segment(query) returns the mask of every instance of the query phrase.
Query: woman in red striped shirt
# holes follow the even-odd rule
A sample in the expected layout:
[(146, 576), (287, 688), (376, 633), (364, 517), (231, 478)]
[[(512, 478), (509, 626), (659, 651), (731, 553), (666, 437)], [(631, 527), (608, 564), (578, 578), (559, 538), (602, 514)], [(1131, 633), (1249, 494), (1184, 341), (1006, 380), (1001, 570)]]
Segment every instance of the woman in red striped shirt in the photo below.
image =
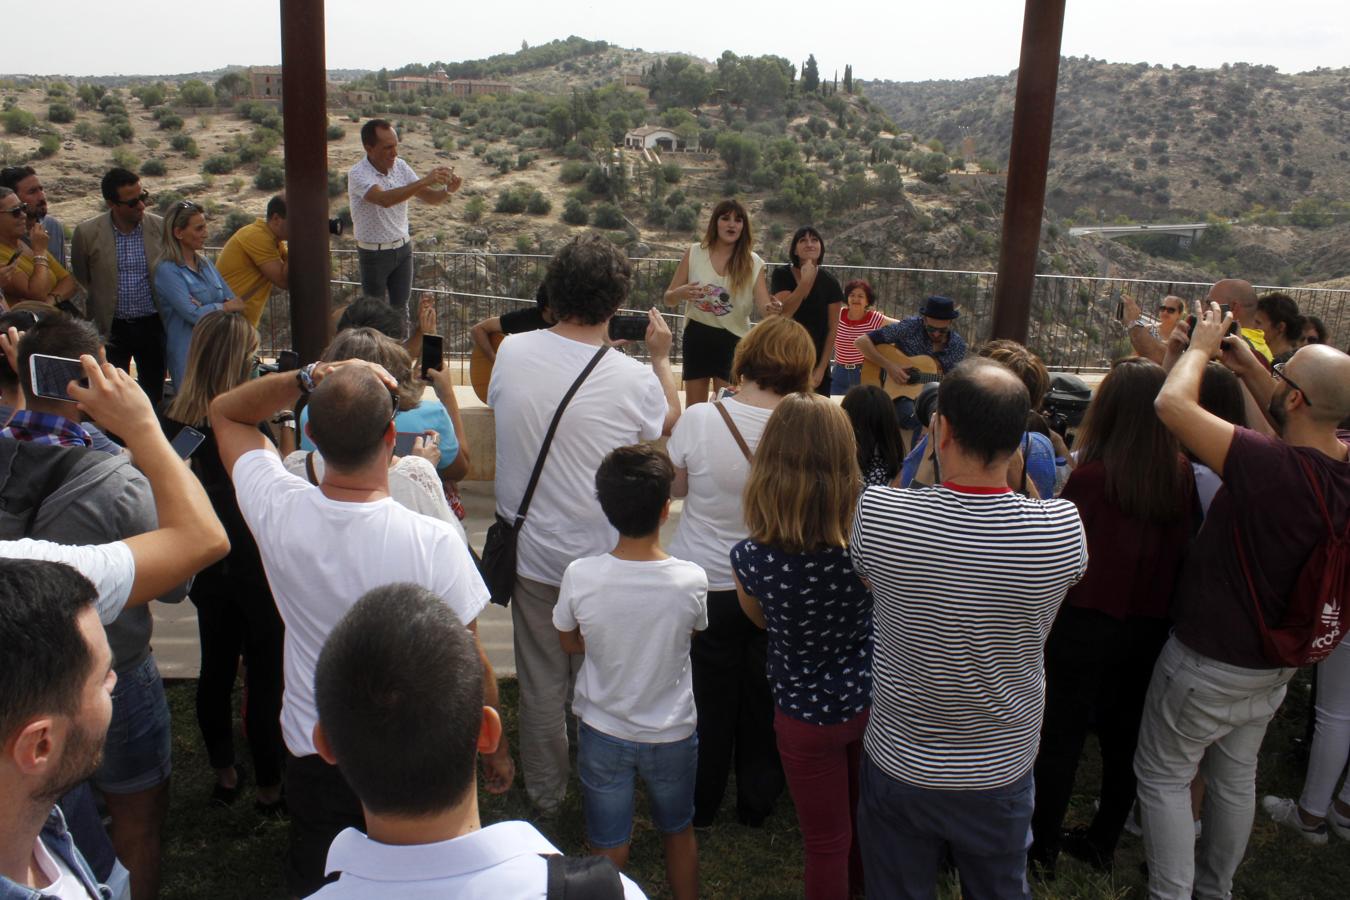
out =
[(875, 296), (872, 286), (865, 280), (857, 279), (848, 282), (844, 290), (847, 304), (840, 311), (834, 346), (834, 362), (831, 373), (830, 391), (832, 395), (844, 395), (852, 387), (860, 383), (861, 369), (864, 358), (855, 345), (855, 339), (892, 321), (873, 308)]

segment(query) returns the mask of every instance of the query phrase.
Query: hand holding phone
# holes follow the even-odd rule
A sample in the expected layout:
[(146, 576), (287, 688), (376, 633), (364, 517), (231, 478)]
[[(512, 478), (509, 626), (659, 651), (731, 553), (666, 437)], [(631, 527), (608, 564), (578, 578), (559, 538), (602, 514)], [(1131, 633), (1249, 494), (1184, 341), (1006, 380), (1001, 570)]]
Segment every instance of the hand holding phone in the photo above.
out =
[(82, 387), (89, 387), (89, 381), (80, 360), (35, 353), (30, 357), (31, 377), (31, 386), (34, 394), (42, 398), (71, 402), (76, 399), (67, 390), (72, 381)]
[(441, 370), (444, 364), (443, 336), (424, 333), (422, 340), (420, 370), (420, 377), (425, 380), (429, 369)]
[(637, 342), (645, 340), (647, 329), (650, 321), (648, 316), (636, 316), (626, 315), (612, 317), (609, 321), (608, 336), (611, 341), (626, 341)]

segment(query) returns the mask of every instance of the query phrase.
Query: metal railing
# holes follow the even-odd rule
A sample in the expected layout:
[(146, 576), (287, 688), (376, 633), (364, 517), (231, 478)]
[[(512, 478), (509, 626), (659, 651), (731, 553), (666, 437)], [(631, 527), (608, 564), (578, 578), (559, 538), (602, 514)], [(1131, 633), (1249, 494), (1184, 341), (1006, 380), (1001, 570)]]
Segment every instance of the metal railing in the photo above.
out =
[[(1130, 343), (1114, 312), (1118, 301), (1113, 291), (1128, 290), (1150, 319), (1161, 301), (1169, 293), (1193, 302), (1204, 298), (1211, 283), (1037, 274), (1034, 283), (1027, 345), (1052, 368), (1081, 371), (1104, 370), (1115, 358), (1130, 353)], [(413, 308), (420, 293), (431, 293), (436, 299), (440, 331), (445, 337), (446, 356), (466, 358), (471, 350), (470, 329), (474, 323), (530, 304), (551, 257), (544, 255), (475, 252), (418, 251), (414, 253)], [(882, 313), (897, 318), (915, 314), (926, 295), (937, 294), (954, 298), (962, 313), (956, 327), (972, 346), (989, 338), (996, 273), (976, 271), (829, 265), (841, 285), (855, 278), (870, 281)], [(632, 258), (634, 282), (626, 312), (640, 312), (657, 305), (678, 335), (674, 356), (678, 362), (684, 317), (661, 306), (661, 299), (679, 260), (671, 258)], [(1326, 323), (1333, 344), (1344, 347), (1350, 334), (1349, 290), (1258, 285), (1258, 294), (1278, 289), (1291, 295), (1303, 313), (1316, 315)], [(290, 347), (289, 296), (279, 291), (270, 298), (259, 327), (265, 352)], [(356, 250), (332, 250), (333, 303), (344, 304), (360, 295)]]

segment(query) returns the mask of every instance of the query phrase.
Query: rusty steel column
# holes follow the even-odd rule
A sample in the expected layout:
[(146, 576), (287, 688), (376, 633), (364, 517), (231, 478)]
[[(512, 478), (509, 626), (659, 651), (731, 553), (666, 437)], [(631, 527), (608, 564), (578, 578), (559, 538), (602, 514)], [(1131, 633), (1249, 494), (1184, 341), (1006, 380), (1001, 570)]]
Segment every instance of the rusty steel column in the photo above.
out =
[(285, 181), (288, 229), (288, 279), (293, 347), (304, 363), (317, 360), (327, 342), (330, 307), (330, 261), (328, 228), (325, 33), (323, 0), (280, 0), (282, 47)]
[(1011, 142), (1002, 236), (990, 337), (1026, 342), (1043, 211), (1047, 169), (1051, 142), (1065, 0), (1026, 0)]

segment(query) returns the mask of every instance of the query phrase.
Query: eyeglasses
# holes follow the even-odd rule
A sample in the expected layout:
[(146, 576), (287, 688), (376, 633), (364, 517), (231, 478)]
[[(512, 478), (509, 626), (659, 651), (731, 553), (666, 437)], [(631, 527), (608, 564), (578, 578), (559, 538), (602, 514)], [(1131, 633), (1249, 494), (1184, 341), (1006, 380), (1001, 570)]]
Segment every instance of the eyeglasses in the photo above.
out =
[(1160, 313), (1166, 313), (1176, 315), (1181, 313), (1183, 309), (1161, 304), (1156, 310)]
[(190, 200), (182, 200), (174, 205), (174, 209), (180, 211), (186, 211), (190, 210), (196, 212), (203, 212), (203, 207)]
[(117, 200), (111, 201), (116, 205), (123, 205), (132, 208), (142, 204), (148, 204), (151, 198), (151, 194), (147, 191), (144, 191), (136, 197), (128, 200)]
[(20, 204), (12, 209), (0, 211), (0, 214), (6, 213), (16, 218), (25, 217), (30, 209), (27, 204), (21, 202)]
[(1313, 405), (1304, 390), (1284, 373), (1287, 363), (1277, 363), (1272, 368), (1272, 376), (1279, 380), (1283, 380), (1291, 389), (1299, 391), (1303, 396), (1305, 404), (1310, 407)]

